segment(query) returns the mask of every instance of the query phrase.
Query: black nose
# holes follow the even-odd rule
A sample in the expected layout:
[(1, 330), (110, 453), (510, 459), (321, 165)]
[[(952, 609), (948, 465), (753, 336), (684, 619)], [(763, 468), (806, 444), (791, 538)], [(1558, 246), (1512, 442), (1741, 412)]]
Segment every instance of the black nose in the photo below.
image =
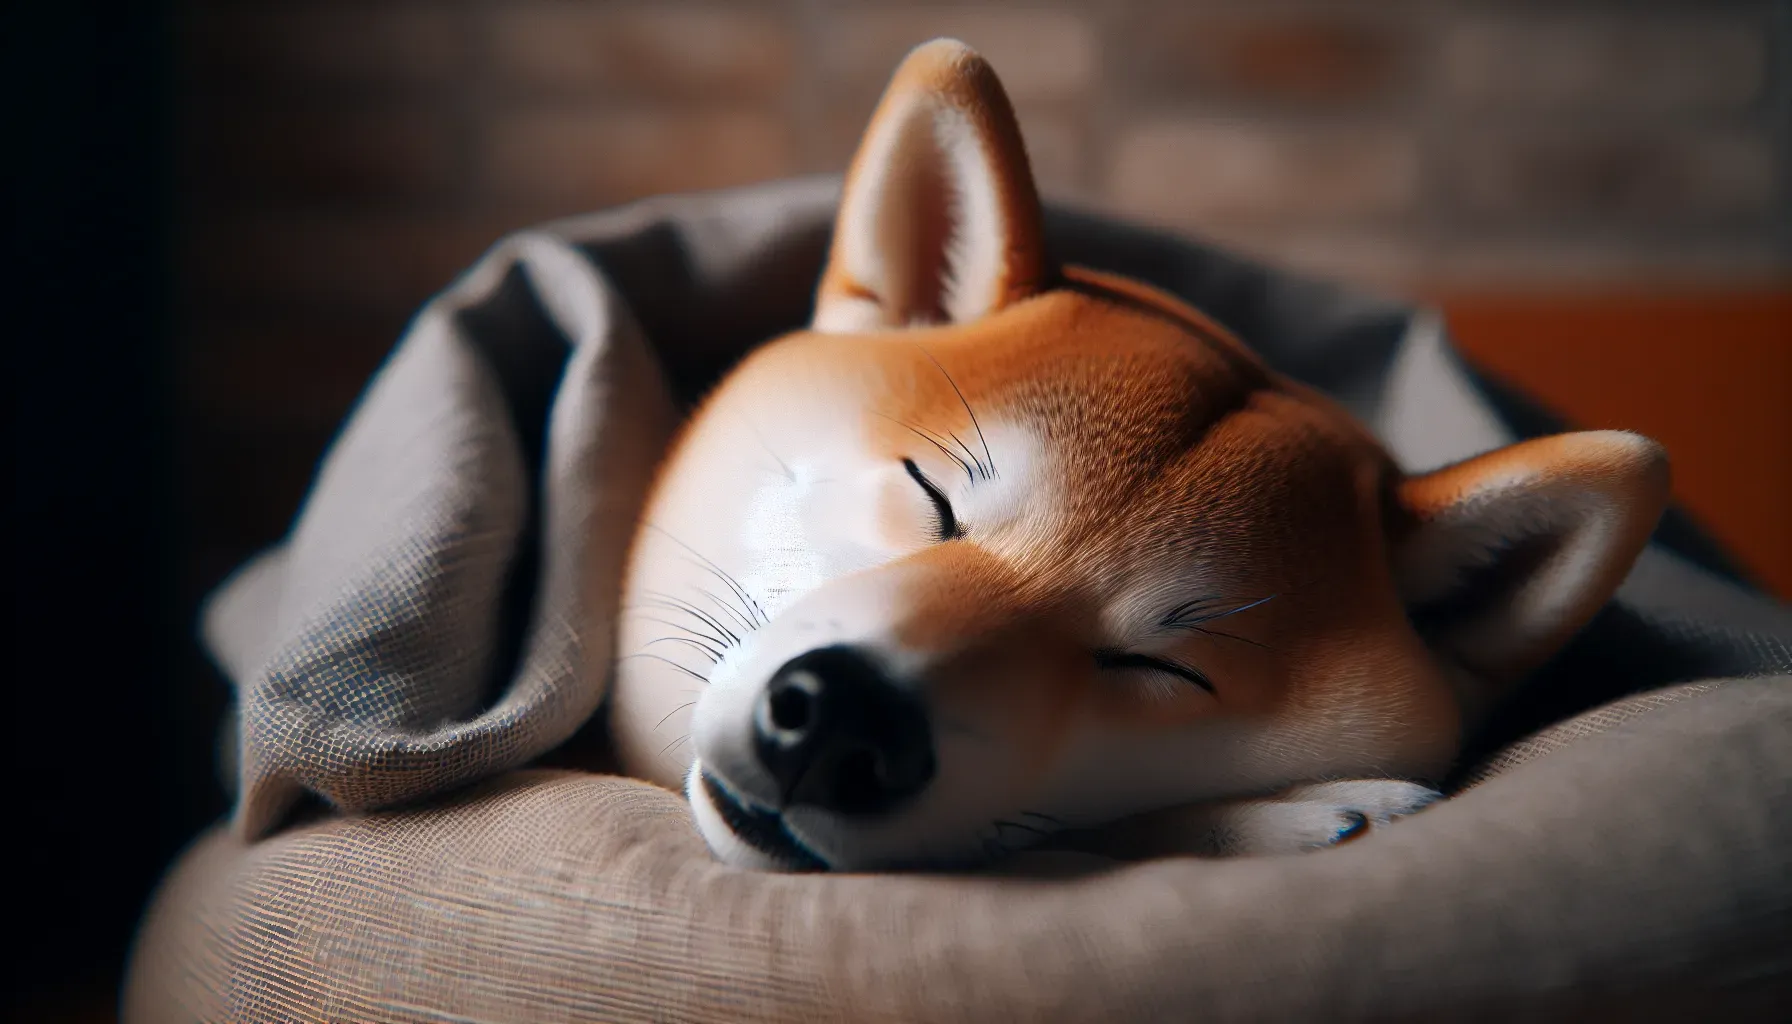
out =
[(897, 686), (871, 659), (852, 647), (834, 646), (810, 651), (787, 662), (771, 679), (755, 711), (755, 746), (758, 757), (777, 782), (785, 805), (810, 805), (843, 814), (861, 815), (881, 813), (920, 792), (935, 774), (935, 757), (927, 714), (919, 697)]

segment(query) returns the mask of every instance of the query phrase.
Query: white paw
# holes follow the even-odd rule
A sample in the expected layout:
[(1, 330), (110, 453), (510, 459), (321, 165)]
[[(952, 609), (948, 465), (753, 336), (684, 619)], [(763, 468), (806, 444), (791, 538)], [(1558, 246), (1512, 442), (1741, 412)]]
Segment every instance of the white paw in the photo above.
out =
[(1328, 847), (1355, 837), (1368, 829), (1372, 821), (1365, 812), (1351, 807), (1312, 802), (1263, 801), (1239, 806), (1216, 823), (1212, 843), (1213, 853), (1229, 856), (1272, 855)]
[(1400, 780), (1372, 779), (1305, 784), (1295, 787), (1279, 795), (1278, 799), (1287, 802), (1327, 804), (1359, 811), (1376, 824), (1385, 824), (1393, 819), (1416, 813), (1442, 798), (1442, 794), (1421, 784)]
[(1177, 854), (1209, 856), (1269, 855), (1291, 853), (1334, 846), (1417, 811), (1440, 799), (1442, 794), (1421, 785), (1397, 780), (1360, 780), (1300, 785), (1271, 798), (1187, 805), (1141, 815), (1113, 824), (1085, 836), (1088, 851), (1127, 860)]
[(1376, 827), (1385, 827), (1396, 819), (1416, 813), (1443, 798), (1441, 793), (1420, 784), (1398, 780), (1352, 780), (1302, 785), (1280, 795), (1283, 802), (1333, 816), (1337, 821), (1337, 828), (1328, 840), (1313, 846), (1331, 846), (1355, 838)]
[(1441, 794), (1425, 786), (1397, 780), (1355, 780), (1297, 786), (1272, 800), (1239, 805), (1220, 822), (1220, 847), (1228, 854), (1277, 854), (1335, 846), (1421, 810), (1441, 798)]

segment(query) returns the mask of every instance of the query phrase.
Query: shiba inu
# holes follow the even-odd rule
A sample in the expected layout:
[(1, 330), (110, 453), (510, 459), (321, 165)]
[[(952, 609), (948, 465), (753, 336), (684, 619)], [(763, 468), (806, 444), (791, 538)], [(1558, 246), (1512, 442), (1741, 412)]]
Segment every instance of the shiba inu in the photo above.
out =
[(898, 69), (850, 166), (811, 325), (754, 350), (700, 405), (670, 449), (644, 511), (626, 577), (610, 726), (626, 771), (686, 791), (701, 833), (724, 861), (757, 868), (855, 870), (974, 864), (1061, 834), (1092, 834), (1111, 852), (1273, 853), (1329, 845), (1424, 806), (1470, 725), (1515, 681), (1551, 655), (1607, 601), (1648, 538), (1667, 501), (1667, 461), (1653, 441), (1622, 432), (1573, 433), (1520, 443), (1425, 475), (1406, 476), (1367, 429), (1327, 398), (1271, 371), (1242, 343), (1198, 311), (1131, 280), (1047, 262), (1037, 196), (1013, 112), (990, 66), (961, 43), (923, 44)]

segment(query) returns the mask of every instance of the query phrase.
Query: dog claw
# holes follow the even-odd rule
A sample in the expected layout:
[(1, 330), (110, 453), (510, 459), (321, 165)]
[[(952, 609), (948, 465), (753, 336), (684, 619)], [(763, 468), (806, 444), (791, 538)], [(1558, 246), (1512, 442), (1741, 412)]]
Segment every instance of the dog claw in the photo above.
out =
[(1332, 838), (1331, 845), (1337, 845), (1356, 837), (1368, 830), (1370, 823), (1368, 815), (1361, 811), (1355, 810), (1347, 810), (1343, 812), (1345, 824)]

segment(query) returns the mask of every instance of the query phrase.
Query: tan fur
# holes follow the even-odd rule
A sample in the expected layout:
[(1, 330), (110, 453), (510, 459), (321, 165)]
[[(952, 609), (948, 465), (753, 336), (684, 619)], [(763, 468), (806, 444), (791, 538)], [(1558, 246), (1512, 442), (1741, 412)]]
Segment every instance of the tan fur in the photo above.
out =
[[(957, 43), (920, 47), (896, 75), (867, 137), (918, 103), (966, 120), (995, 180), (1000, 262), (981, 277), (959, 281), (958, 311), (904, 273), (940, 276), (957, 215), (920, 168), (912, 190), (867, 192), (869, 141), (849, 174), (833, 256), (819, 286), (817, 326), (771, 342), (748, 357), (696, 412), (667, 459), (630, 566), (627, 603), (638, 608), (674, 591), (747, 636), (716, 670), (744, 693), (815, 635), (857, 638), (868, 629), (912, 669), (942, 730), (961, 729), (981, 744), (970, 754), (990, 817), (1048, 803), (1085, 823), (1187, 801), (1242, 796), (1321, 776), (1437, 777), (1453, 758), (1468, 714), (1559, 647), (1610, 597), (1665, 503), (1665, 464), (1657, 447), (1628, 435), (1569, 435), (1521, 445), (1408, 480), (1366, 429), (1332, 401), (1270, 370), (1247, 347), (1198, 311), (1140, 284), (1085, 269), (1045, 267), (1038, 201), (1010, 109), (988, 65)], [(1499, 558), (1500, 549), (1456, 541), (1489, 493), (1521, 524), (1577, 554), (1569, 576), (1532, 588), (1547, 613), (1507, 650), (1487, 632), (1508, 620), (1471, 615), (1436, 637), (1421, 636), (1408, 614), (1415, 603), (1447, 599), (1458, 569), (1437, 557)], [(790, 555), (740, 533), (787, 499), (807, 531), (838, 529), (859, 563), (819, 571), (761, 624), (726, 620), (729, 594), (698, 599), (691, 588), (723, 586), (690, 552), (742, 579)], [(649, 657), (619, 666), (612, 724), (627, 769), (675, 785), (692, 758), (678, 743), (699, 686)], [(957, 849), (950, 833), (983, 812), (956, 801), (836, 842), (837, 863), (881, 863)], [(1216, 691), (1097, 668), (1092, 651), (1141, 648), (1200, 667)], [(898, 466), (909, 458), (965, 505), (961, 540), (928, 538), (929, 504)], [(1257, 603), (1198, 630), (1163, 628), (1165, 609), (1200, 598), (1219, 610)], [(695, 740), (718, 746), (705, 760), (739, 758), (719, 692)], [(896, 202), (919, 217), (918, 226), (866, 239), (852, 226), (879, 223), (865, 204)], [(640, 652), (666, 640), (665, 617), (624, 621), (622, 650)], [(909, 282), (894, 295), (850, 265), (871, 253), (874, 275)], [(1594, 532), (1575, 514), (1549, 522), (1547, 509), (1585, 507), (1604, 519)], [(789, 819), (825, 839), (839, 827)], [(901, 828), (934, 833), (905, 846)], [(734, 781), (751, 790), (751, 764)]]

